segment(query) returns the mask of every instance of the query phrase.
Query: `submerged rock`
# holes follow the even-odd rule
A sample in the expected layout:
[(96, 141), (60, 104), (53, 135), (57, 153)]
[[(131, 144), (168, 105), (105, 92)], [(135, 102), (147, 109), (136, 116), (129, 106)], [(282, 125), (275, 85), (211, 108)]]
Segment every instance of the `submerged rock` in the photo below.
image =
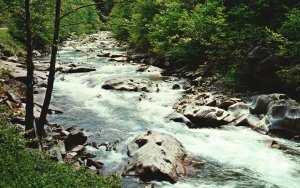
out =
[(186, 157), (186, 153), (181, 143), (171, 136), (169, 135), (153, 131), (147, 131), (149, 132), (140, 135), (135, 138), (128, 146), (128, 154), (130, 158), (128, 164), (125, 169), (122, 175), (127, 176), (135, 176), (139, 177), (143, 181), (152, 181), (150, 180), (167, 181), (173, 183), (177, 182), (179, 178), (186, 175), (186, 171), (184, 161)]

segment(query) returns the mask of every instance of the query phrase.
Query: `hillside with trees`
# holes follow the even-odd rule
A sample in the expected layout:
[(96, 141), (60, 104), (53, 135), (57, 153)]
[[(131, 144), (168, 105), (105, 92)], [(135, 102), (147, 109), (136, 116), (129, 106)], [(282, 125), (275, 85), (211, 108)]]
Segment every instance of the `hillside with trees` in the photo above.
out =
[[(207, 64), (207, 71), (219, 77), (224, 84), (239, 85), (244, 81), (255, 82), (253, 78), (253, 74), (257, 74), (246, 61), (248, 55), (254, 48), (259, 46), (264, 48), (260, 55), (266, 53), (275, 57), (270, 64), (262, 74), (266, 74), (266, 79), (271, 79), (262, 86), (275, 87), (277, 91), (290, 91), (295, 92), (295, 87), (299, 94), (300, 78), (299, 65), (300, 40), (299, 36), (300, 30), (300, 17), (299, 2), (296, 0), (274, 1), (265, 0), (261, 1), (227, 0), (199, 1), (172, 0), (156, 1), (147, 0), (129, 1), (117, 0), (110, 17), (110, 27), (118, 39), (128, 41), (137, 51), (147, 53), (169, 59), (180, 67), (180, 63), (193, 66), (195, 71), (200, 65)], [(250, 74), (251, 79), (247, 80)]]

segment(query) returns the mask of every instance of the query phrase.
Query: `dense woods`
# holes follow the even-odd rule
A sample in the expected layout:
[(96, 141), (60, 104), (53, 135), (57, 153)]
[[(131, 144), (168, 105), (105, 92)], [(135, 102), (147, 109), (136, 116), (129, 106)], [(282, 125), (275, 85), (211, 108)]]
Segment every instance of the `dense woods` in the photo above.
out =
[(238, 83), (246, 72), (244, 62), (250, 50), (257, 46), (262, 46), (267, 48), (268, 53), (281, 57), (292, 60), (276, 68), (276, 75), (282, 82), (291, 84), (294, 86), (300, 85), (299, 72), (300, 62), (299, 64), (300, 41), (299, 35), (300, 31), (300, 18), (299, 1), (295, 0), (273, 1), (266, 0), (258, 1), (236, 0), (210, 0), (202, 1), (168, 0), (159, 1), (151, 0), (144, 0), (132, 1), (117, 0), (110, 17), (110, 27), (118, 39), (129, 41), (138, 51), (146, 52), (172, 59), (173, 58), (195, 65), (208, 64), (213, 73), (221, 75), (223, 81), (233, 84)]

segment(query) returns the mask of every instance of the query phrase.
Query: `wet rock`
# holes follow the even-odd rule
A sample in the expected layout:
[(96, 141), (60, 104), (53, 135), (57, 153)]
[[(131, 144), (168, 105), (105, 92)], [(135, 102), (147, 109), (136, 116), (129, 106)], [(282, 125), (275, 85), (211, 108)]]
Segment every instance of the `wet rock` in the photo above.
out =
[(166, 118), (168, 119), (175, 122), (183, 123), (189, 127), (191, 128), (195, 128), (194, 124), (186, 117), (183, 115), (179, 113), (174, 113), (170, 115)]
[(67, 136), (71, 133), (65, 130), (64, 130), (62, 131), (61, 132), (61, 136)]
[(129, 59), (129, 60), (136, 61), (140, 61), (140, 63), (143, 59), (147, 58), (148, 55), (146, 54), (134, 54), (130, 56)]
[(190, 111), (188, 108), (184, 113), (184, 114), (187, 118), (191, 120), (191, 121), (195, 126), (199, 128), (202, 127), (215, 127), (223, 125), (226, 125), (227, 123), (224, 119), (229, 116), (229, 113), (226, 111), (222, 109), (216, 107), (204, 106), (200, 106), (194, 111)]
[(36, 57), (41, 57), (42, 56), (41, 53), (36, 50), (33, 50), (32, 54), (33, 52), (33, 57), (38, 58)]
[(233, 122), (233, 121), (238, 119), (242, 117), (243, 116), (250, 114), (250, 110), (249, 106), (245, 103), (244, 102), (241, 102), (234, 104), (229, 107), (228, 106), (228, 111), (230, 115), (229, 116), (225, 118), (225, 121), (229, 122)]
[(139, 101), (146, 100), (150, 100), (150, 98), (149, 98), (147, 93), (143, 91), (142, 91), (139, 97)]
[(287, 138), (291, 138), (296, 135), (300, 135), (300, 104), (295, 101), (291, 100), (282, 100), (278, 101), (274, 101), (269, 104), (269, 110), (264, 119), (267, 126), (268, 132), (269, 133), (283, 137)]
[(151, 66), (149, 65), (142, 65), (135, 71), (140, 72), (144, 72)]
[(97, 146), (98, 148), (102, 146), (105, 146), (106, 147), (106, 151), (110, 151), (114, 150), (115, 152), (118, 143), (120, 142), (117, 140), (113, 142), (110, 142), (102, 143)]
[(242, 99), (236, 98), (226, 98), (223, 100), (218, 97), (217, 97), (216, 101), (217, 99), (216, 106), (219, 108), (221, 108), (225, 110), (228, 110), (229, 107), (237, 103), (242, 102)]
[(113, 58), (127, 57), (126, 54), (122, 53), (113, 53), (115, 54), (111, 54), (110, 57)]
[(269, 109), (269, 104), (272, 102), (282, 100), (289, 100), (289, 97), (284, 94), (280, 94), (274, 93), (276, 94), (265, 95), (261, 95), (254, 97), (254, 98), (250, 104), (249, 106), (250, 108), (250, 112), (253, 114), (267, 114)]
[(99, 57), (110, 57), (110, 53), (108, 52), (103, 52), (99, 54), (96, 55)]
[(22, 102), (19, 96), (15, 94), (15, 93), (11, 91), (7, 91), (6, 94), (6, 96), (9, 98), (7, 99), (14, 103), (18, 103), (18, 104)]
[(75, 130), (76, 131), (72, 131), (67, 137), (65, 141), (65, 145), (67, 150), (68, 151), (74, 147), (75, 146), (79, 145), (83, 145), (85, 144), (87, 140), (87, 136), (83, 133)]
[(66, 155), (66, 151), (64, 142), (60, 140), (59, 139), (57, 146), (58, 146), (60, 150), (62, 155)]
[(94, 166), (92, 167), (94, 167), (98, 170), (103, 168), (104, 164), (102, 162), (90, 159), (87, 159), (85, 163), (85, 166), (90, 167)]
[(84, 145), (86, 146), (90, 146), (96, 149), (99, 149), (98, 144), (95, 142), (89, 142)]
[(177, 90), (181, 89), (181, 86), (178, 84), (174, 84), (172, 87), (173, 90)]
[(10, 56), (12, 57), (8, 57), (7, 61), (12, 62), (18, 62), (19, 60), (20, 59), (16, 56)]
[(114, 80), (109, 80), (105, 82), (102, 86), (103, 89), (112, 90), (128, 91), (139, 92), (143, 91), (146, 92), (156, 92), (160, 89), (158, 89), (158, 85), (153, 82), (149, 81), (142, 80), (126, 79), (112, 79)]
[(71, 150), (71, 152), (82, 153), (84, 150), (85, 149), (83, 145), (79, 145), (75, 147)]
[[(38, 109), (36, 109), (40, 112), (44, 102), (44, 99), (45, 95), (43, 94), (35, 94), (34, 97), (34, 102), (36, 105)], [(60, 108), (51, 104), (50, 105), (47, 113), (50, 114), (59, 114), (63, 113), (63, 110)]]
[(49, 156), (54, 160), (58, 161), (59, 162), (63, 162), (62, 154), (60, 148), (58, 147), (54, 147), (52, 148), (51, 148), (49, 152)]
[(127, 61), (127, 57), (115, 57), (117, 58), (112, 58), (108, 60), (110, 61), (122, 62), (126, 62)]
[(67, 161), (71, 161), (75, 159), (78, 155), (78, 153), (76, 152), (68, 152), (65, 159)]
[(65, 73), (83, 73), (95, 71), (97, 70), (95, 68), (83, 67), (70, 67), (68, 68), (64, 68), (61, 70), (60, 71), (60, 72)]
[(149, 181), (153, 180), (164, 181), (168, 181), (174, 183), (178, 181), (180, 177), (186, 175), (186, 171), (184, 161), (186, 154), (184, 149), (180, 142), (173, 138), (172, 136), (153, 131), (149, 131), (146, 133), (140, 135), (133, 140), (128, 146), (128, 153), (130, 157), (128, 164), (124, 170), (123, 175), (126, 176), (138, 176), (143, 181)]

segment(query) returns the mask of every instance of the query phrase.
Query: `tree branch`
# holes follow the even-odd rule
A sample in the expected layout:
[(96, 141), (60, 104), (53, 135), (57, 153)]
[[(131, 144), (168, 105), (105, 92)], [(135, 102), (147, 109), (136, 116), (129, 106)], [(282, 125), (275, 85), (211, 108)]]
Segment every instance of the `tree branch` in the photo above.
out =
[(68, 12), (60, 17), (61, 20), (67, 16), (81, 9), (92, 6), (99, 5), (99, 4), (103, 4), (103, 0), (102, 2), (91, 4), (80, 6)]

